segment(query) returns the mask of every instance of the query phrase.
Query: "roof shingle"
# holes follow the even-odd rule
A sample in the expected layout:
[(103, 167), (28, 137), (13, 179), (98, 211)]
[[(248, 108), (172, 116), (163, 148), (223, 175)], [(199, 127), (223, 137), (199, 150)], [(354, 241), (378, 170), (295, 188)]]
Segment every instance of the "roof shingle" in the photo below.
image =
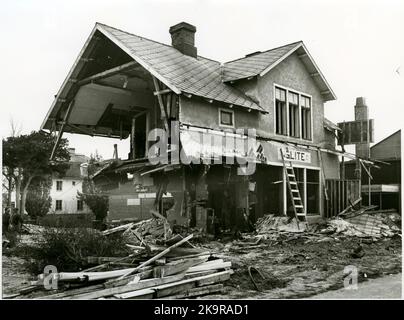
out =
[(106, 36), (111, 36), (117, 40), (123, 46), (127, 48), (135, 60), (137, 58), (141, 60), (165, 79), (171, 84), (183, 92), (209, 99), (236, 105), (259, 111), (265, 111), (257, 103), (240, 91), (222, 82), (221, 70), (221, 66), (219, 62), (198, 56), (194, 58), (183, 54), (174, 47), (143, 38), (109, 26), (98, 24)]
[(288, 53), (301, 42), (299, 41), (273, 49), (263, 52), (254, 54), (249, 56), (225, 63), (223, 69), (224, 69), (223, 76), (223, 81), (230, 81), (242, 79), (258, 75), (268, 67), (275, 63), (286, 54)]

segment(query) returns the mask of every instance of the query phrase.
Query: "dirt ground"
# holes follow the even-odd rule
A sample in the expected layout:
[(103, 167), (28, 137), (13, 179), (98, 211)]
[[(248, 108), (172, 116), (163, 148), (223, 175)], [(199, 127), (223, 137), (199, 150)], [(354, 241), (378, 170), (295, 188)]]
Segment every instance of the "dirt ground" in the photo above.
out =
[[(255, 238), (240, 241), (224, 242), (213, 241), (202, 244), (206, 248), (210, 248), (219, 257), (232, 262), (232, 268), (234, 272), (230, 280), (225, 283), (226, 289), (225, 294), (204, 296), (204, 299), (290, 299), (305, 298), (343, 287), (344, 279), (344, 268), (349, 265), (358, 267), (359, 282), (401, 272), (401, 237), (397, 236), (367, 243), (358, 238), (340, 238), (326, 237), (320, 242), (315, 241), (308, 243), (304, 237), (291, 240), (286, 239), (282, 241), (263, 240), (258, 244), (254, 244)], [(16, 288), (29, 285), (29, 281), (37, 278), (24, 268), (24, 260), (18, 257), (3, 255), (3, 297), (16, 291)], [(352, 254), (358, 247), (360, 243), (364, 255), (360, 258), (353, 258)], [(247, 270), (252, 266), (251, 273), (256, 283), (257, 289), (253, 283)], [(31, 294), (22, 298), (35, 297)]]
[[(305, 243), (305, 238), (273, 244), (269, 242), (257, 245), (255, 249), (248, 246), (246, 250), (232, 250), (232, 245), (223, 246), (222, 250), (227, 252), (221, 255), (232, 262), (232, 267), (235, 272), (226, 284), (227, 293), (222, 295), (213, 295), (203, 297), (210, 299), (288, 299), (306, 298), (318, 294), (344, 287), (344, 268), (349, 265), (356, 266), (358, 271), (358, 281), (360, 282), (390, 274), (400, 273), (402, 268), (401, 259), (401, 237), (388, 238), (367, 244), (356, 238), (337, 239), (331, 237), (323, 242)], [(364, 255), (360, 258), (353, 258), (351, 255), (361, 242)], [(249, 265), (259, 270), (265, 279), (263, 279), (253, 268), (251, 273), (260, 291), (256, 289), (249, 275), (248, 269)]]

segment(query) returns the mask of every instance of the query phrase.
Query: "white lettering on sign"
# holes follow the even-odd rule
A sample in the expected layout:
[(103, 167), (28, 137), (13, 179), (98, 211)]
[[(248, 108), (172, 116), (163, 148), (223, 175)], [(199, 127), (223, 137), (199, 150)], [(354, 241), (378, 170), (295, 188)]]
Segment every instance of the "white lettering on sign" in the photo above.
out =
[(311, 154), (308, 152), (301, 151), (290, 147), (283, 147), (278, 149), (278, 160), (282, 160), (281, 150), (282, 150), (284, 155), (284, 159), (288, 161), (294, 161), (298, 162), (311, 163)]

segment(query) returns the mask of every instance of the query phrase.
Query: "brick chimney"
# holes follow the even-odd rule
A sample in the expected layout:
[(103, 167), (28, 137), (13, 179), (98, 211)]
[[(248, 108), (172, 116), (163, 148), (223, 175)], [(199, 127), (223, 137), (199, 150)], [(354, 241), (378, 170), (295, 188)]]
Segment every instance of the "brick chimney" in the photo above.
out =
[[(369, 116), (368, 105), (367, 107), (366, 101), (364, 97), (358, 97), (356, 98), (355, 111), (355, 120), (368, 120)], [(359, 143), (355, 144), (355, 147), (356, 155), (360, 157), (368, 158), (370, 155), (370, 143), (366, 142), (362, 143)]]
[(197, 48), (193, 45), (195, 45), (195, 37), (196, 27), (192, 25), (185, 22), (182, 22), (170, 27), (169, 31), (171, 35), (172, 41), (172, 46), (184, 54), (196, 58), (197, 56)]

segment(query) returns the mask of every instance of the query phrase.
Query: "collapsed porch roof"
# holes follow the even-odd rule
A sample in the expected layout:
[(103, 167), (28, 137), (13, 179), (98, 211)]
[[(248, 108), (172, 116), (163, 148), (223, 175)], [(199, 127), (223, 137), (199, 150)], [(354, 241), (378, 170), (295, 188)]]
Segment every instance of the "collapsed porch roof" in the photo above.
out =
[[(150, 90), (147, 94), (153, 98), (153, 93), (147, 83), (152, 83), (153, 76), (160, 81), (170, 90), (176, 94), (182, 94), (199, 96), (212, 101), (217, 101), (253, 110), (265, 112), (261, 107), (243, 93), (221, 81), (220, 66), (218, 62), (201, 57), (193, 58), (183, 54), (173, 47), (140, 37), (102, 24), (97, 23), (91, 33), (68, 74), (42, 124), (40, 129), (55, 130), (69, 108), (70, 101), (75, 100), (71, 110), (74, 120), (77, 120), (78, 114), (93, 113), (90, 123), (69, 121), (64, 131), (74, 133), (119, 137), (126, 136), (128, 132), (122, 133), (122, 127), (119, 131), (97, 124), (102, 112), (106, 110), (108, 103), (95, 105), (97, 101), (92, 102), (93, 106), (88, 106), (82, 101), (77, 101), (76, 96), (80, 94), (84, 100), (85, 90), (96, 90), (92, 84), (114, 87), (121, 92), (137, 89)], [(136, 78), (140, 83), (134, 88), (130, 86)], [(136, 92), (132, 95), (136, 97), (140, 94)], [(139, 103), (135, 103), (136, 107), (141, 107)], [(81, 108), (84, 112), (78, 112)]]

